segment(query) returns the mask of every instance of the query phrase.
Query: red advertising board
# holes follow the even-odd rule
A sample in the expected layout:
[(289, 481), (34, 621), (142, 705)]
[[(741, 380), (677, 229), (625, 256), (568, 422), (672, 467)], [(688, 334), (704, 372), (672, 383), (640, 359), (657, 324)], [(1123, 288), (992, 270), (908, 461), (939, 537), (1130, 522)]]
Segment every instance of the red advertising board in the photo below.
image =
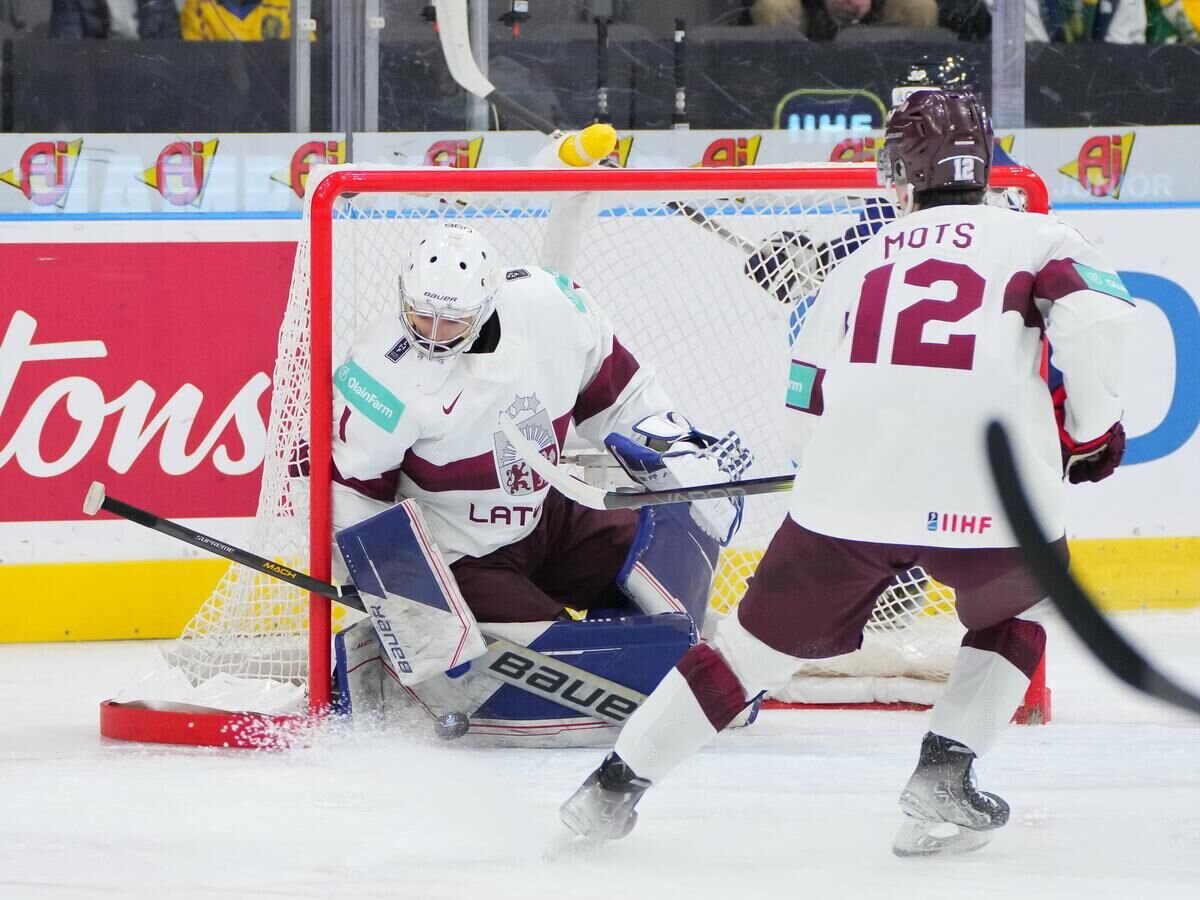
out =
[(0, 244), (0, 522), (81, 520), (81, 503), (90, 482), (104, 481), (112, 494), (171, 518), (253, 516), (264, 448), (277, 334), (286, 303), (295, 244), (288, 242), (191, 242), (183, 243), (106, 243)]

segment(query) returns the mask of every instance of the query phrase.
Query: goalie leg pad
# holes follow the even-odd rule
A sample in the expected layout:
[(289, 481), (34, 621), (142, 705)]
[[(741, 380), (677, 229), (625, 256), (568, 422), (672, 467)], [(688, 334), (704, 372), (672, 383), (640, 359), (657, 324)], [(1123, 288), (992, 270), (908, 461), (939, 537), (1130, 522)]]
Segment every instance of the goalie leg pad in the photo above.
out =
[[(607, 703), (606, 712), (628, 715), (634, 706), (615, 694), (584, 686), (552, 665), (557, 660), (614, 682), (633, 693), (649, 694), (695, 641), (696, 635), (690, 619), (680, 613), (652, 616), (630, 616), (604, 620), (487, 624), (487, 631), (515, 645), (500, 655), (489, 654), (418, 685), (404, 686), (382, 666), (380, 644), (366, 621), (337, 635), (338, 685), (354, 716), (379, 716), (388, 722), (437, 717), (454, 712), (470, 717), (468, 741), (479, 744), (528, 747), (611, 746), (617, 727), (594, 716), (596, 705)], [(501, 681), (487, 671), (487, 665), (500, 665), (511, 681)], [(548, 665), (520, 652), (525, 647), (550, 657)], [(527, 683), (523, 686), (510, 683), (515, 674)]]
[(358, 587), (385, 652), (385, 660), (401, 684), (412, 685), (483, 654), (486, 648), (478, 627), (448, 567), (431, 538), (416, 501), (408, 500), (338, 533), (336, 539), (354, 584)]
[(641, 508), (636, 535), (616, 581), (622, 590), (644, 613), (684, 612), (698, 625), (703, 623), (720, 548), (719, 543), (698, 525), (683, 504)]

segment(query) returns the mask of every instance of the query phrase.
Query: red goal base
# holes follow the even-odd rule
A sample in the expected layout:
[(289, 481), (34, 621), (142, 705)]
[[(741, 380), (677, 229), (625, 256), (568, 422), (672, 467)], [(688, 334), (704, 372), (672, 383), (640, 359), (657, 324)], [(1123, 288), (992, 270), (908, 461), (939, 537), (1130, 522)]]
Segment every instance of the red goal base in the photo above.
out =
[(273, 716), (250, 713), (225, 712), (180, 704), (151, 708), (142, 703), (121, 703), (106, 699), (100, 706), (100, 732), (103, 737), (125, 741), (242, 749), (286, 749), (294, 745), (301, 736), (311, 730), (315, 720), (306, 716)]
[[(100, 734), (107, 738), (125, 741), (241, 749), (288, 749), (304, 739), (323, 719), (311, 716), (273, 716), (251, 713), (234, 713), (178, 704), (152, 708), (143, 703), (121, 703), (106, 699), (100, 706)], [(1022, 705), (1013, 716), (1013, 723), (1033, 725), (1048, 723), (1051, 719), (1051, 691), (1046, 683), (1044, 658), (1035, 671)], [(925, 705), (913, 703), (881, 703), (813, 704), (765, 700), (764, 709), (863, 709), (897, 711), (929, 709)]]

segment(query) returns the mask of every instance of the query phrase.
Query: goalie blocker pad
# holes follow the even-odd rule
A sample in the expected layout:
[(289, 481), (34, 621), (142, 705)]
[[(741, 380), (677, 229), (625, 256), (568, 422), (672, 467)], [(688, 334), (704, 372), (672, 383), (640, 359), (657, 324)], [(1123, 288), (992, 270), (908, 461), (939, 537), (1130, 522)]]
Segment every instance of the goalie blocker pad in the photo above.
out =
[[(387, 723), (424, 723), (428, 728), (440, 717), (456, 712), (470, 717), (470, 728), (463, 740), (477, 745), (534, 747), (611, 746), (620, 727), (598, 719), (588, 711), (605, 699), (602, 692), (580, 686), (576, 679), (561, 675), (553, 666), (559, 661), (648, 695), (696, 639), (696, 630), (688, 615), (622, 616), (608, 619), (484, 625), (488, 633), (518, 645), (497, 656), (489, 654), (414, 685), (403, 685), (383, 663), (380, 644), (366, 619), (336, 635), (335, 648), (339, 710)], [(500, 666), (509, 678), (516, 675), (532, 684), (522, 687), (489, 674), (488, 666)], [(522, 647), (547, 655), (543, 662), (521, 653)]]
[(481, 633), (448, 567), (433, 541), (415, 501), (407, 500), (338, 533), (335, 537), (351, 578), (361, 594), (386, 663), (399, 682), (412, 686), (481, 655), (487, 650)]

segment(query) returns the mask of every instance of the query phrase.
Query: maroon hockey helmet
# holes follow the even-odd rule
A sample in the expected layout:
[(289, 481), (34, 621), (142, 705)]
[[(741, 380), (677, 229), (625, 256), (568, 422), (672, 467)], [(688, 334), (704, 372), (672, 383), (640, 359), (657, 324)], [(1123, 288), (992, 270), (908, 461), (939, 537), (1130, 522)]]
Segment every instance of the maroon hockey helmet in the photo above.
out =
[(885, 144), (877, 159), (881, 184), (910, 184), (915, 194), (934, 189), (959, 190), (986, 189), (993, 158), (994, 137), (989, 118), (978, 99), (972, 93), (950, 90), (921, 90), (909, 96), (890, 116), (885, 127)]

